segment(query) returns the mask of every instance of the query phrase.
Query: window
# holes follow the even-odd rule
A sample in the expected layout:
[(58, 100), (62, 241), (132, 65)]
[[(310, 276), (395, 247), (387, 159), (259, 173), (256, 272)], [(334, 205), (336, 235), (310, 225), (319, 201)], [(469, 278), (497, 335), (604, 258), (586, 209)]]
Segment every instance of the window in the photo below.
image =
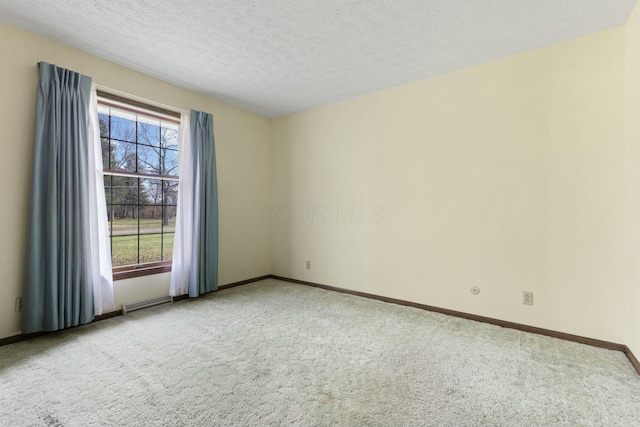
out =
[(120, 279), (161, 272), (170, 270), (174, 241), (179, 174), (178, 166), (179, 114), (129, 101), (116, 96), (99, 92), (98, 105), (100, 132), (104, 170), (104, 181), (114, 279)]

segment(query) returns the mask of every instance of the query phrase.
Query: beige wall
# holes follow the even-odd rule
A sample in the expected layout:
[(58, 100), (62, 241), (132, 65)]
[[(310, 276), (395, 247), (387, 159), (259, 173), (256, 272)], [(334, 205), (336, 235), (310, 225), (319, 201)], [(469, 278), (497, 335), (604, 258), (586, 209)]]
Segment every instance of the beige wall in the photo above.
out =
[[(624, 28), (618, 28), (480, 66), (278, 119), (273, 122), (273, 182), (272, 215), (263, 216), (273, 224), (272, 266), (274, 274), (362, 291), (620, 343), (626, 340), (625, 294), (626, 290), (624, 157), (625, 79)], [(534, 307), (522, 305), (522, 291), (535, 292)], [(481, 293), (474, 297), (468, 290), (479, 285)], [(312, 260), (312, 270), (305, 269), (305, 260)]]
[[(181, 109), (197, 109), (214, 114), (220, 213), (220, 234), (219, 283), (223, 284), (269, 274), (270, 270), (270, 227), (258, 217), (259, 208), (270, 202), (270, 120), (228, 105), (211, 98), (172, 85), (33, 34), (0, 23), (0, 120), (2, 156), (0, 156), (0, 171), (3, 207), (0, 234), (2, 241), (0, 251), (0, 338), (17, 334), (20, 327), (20, 316), (14, 312), (14, 299), (21, 295), (27, 218), (27, 198), (29, 187), (37, 77), (36, 62), (45, 61), (91, 76), (98, 84)], [(138, 300), (142, 298), (168, 294), (168, 273), (150, 278), (115, 282), (116, 303)]]
[(636, 356), (640, 358), (640, 5), (637, 5), (625, 29), (626, 33), (627, 111), (626, 157), (627, 161), (627, 186), (628, 214), (629, 260), (630, 271), (629, 289), (626, 296), (628, 313), (627, 336), (626, 343)]

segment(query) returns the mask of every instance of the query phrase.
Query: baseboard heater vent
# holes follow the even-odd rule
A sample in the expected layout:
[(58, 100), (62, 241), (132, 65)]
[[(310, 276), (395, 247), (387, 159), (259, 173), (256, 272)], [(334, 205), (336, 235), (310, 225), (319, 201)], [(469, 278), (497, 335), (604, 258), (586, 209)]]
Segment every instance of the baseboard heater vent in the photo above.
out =
[(173, 296), (165, 296), (132, 303), (122, 304), (122, 314), (126, 316), (128, 312), (130, 312), (146, 308), (157, 305), (168, 303), (173, 303)]

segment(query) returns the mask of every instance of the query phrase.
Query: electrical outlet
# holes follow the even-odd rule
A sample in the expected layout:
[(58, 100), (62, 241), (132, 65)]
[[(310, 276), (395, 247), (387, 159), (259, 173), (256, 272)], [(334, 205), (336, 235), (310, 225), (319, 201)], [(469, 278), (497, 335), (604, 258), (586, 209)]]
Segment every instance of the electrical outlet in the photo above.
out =
[(523, 294), (523, 304), (528, 305), (533, 305), (533, 292), (524, 291)]
[(306, 262), (306, 269), (310, 270), (311, 268), (311, 262), (312, 261), (308, 260)]
[(15, 304), (15, 313), (22, 312), (23, 304), (23, 298), (21, 297), (16, 297)]

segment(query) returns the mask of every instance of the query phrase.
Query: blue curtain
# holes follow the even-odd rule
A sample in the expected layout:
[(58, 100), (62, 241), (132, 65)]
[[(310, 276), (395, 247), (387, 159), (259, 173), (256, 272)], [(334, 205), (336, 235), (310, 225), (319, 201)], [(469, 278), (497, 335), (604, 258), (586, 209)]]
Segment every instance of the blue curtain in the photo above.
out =
[(91, 322), (94, 317), (94, 301), (89, 269), (88, 206), (88, 119), (91, 90), (91, 78), (41, 61), (38, 65), (39, 81), (36, 109), (35, 138), (33, 159), (23, 304), (22, 332), (27, 333), (56, 330)]
[(215, 147), (213, 129), (213, 115), (192, 110), (190, 114), (190, 126), (192, 174), (193, 209), (193, 233), (192, 264), (190, 269), (189, 284), (189, 297), (195, 297), (204, 293), (217, 290), (218, 256), (218, 208), (216, 166)]

